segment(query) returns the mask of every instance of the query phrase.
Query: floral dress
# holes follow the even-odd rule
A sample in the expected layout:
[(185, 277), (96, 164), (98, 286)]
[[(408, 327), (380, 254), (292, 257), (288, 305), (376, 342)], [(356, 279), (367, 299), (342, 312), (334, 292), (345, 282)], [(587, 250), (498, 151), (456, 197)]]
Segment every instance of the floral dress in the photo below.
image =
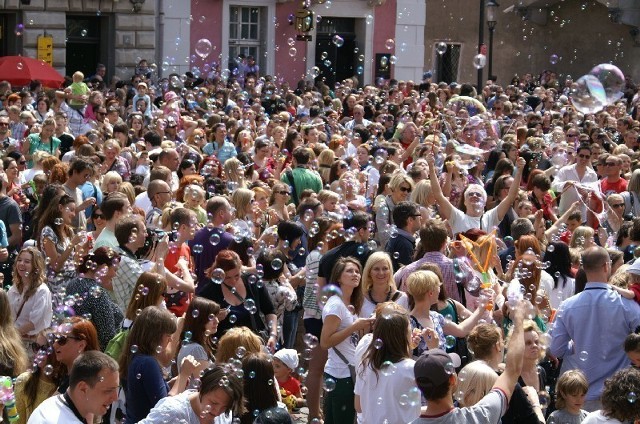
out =
[[(283, 283), (277, 280), (273, 280), (265, 281), (264, 284), (275, 308), (275, 313), (277, 317), (279, 329), (283, 329), (283, 317), (285, 311), (293, 311), (297, 305), (297, 297), (296, 292), (289, 283)], [(282, 330), (279, 330), (278, 339), (282, 339)]]

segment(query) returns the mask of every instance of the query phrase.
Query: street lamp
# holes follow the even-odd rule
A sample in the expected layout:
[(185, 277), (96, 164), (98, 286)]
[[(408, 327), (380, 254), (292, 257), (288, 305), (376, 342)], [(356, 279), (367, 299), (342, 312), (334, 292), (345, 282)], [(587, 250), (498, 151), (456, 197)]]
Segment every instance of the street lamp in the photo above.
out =
[(495, 80), (492, 71), (493, 42), (493, 38), (497, 21), (497, 15), (499, 4), (494, 0), (488, 0), (486, 7), (486, 18), (489, 30), (489, 39), (488, 78), (494, 80)]

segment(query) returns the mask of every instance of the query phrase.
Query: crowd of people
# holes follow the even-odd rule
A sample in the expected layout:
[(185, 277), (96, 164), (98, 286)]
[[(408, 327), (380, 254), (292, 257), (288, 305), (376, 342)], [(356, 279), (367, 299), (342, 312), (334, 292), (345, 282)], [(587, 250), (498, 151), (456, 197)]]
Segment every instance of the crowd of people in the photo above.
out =
[(619, 95), (599, 111), (585, 111), (571, 99), (572, 81), (560, 82), (550, 73), (513, 79), (508, 86), (488, 81), (484, 87), (433, 82), (429, 74), (420, 82), (390, 80), (363, 86), (355, 77), (329, 87), (322, 80), (300, 81), (296, 88), (249, 67), (240, 78), (198, 78), (189, 73), (161, 79), (142, 61), (130, 80), (106, 84), (99, 75), (88, 78), (78, 71), (59, 90), (46, 89), (37, 81), (22, 89), (0, 81), (0, 279), (0, 375), (14, 380), (0, 389), (5, 418), (18, 423), (168, 423), (290, 423), (305, 408), (312, 424), (392, 423), (625, 423), (640, 419), (640, 276), (640, 121), (640, 91), (629, 78)]

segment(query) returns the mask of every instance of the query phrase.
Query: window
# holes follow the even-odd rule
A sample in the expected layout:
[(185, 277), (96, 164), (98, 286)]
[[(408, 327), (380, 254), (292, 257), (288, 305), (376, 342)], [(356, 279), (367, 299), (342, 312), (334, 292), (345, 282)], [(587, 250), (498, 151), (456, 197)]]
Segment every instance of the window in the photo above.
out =
[(253, 56), (260, 67), (263, 68), (263, 57), (265, 34), (266, 26), (264, 20), (266, 16), (266, 9), (261, 7), (231, 6), (230, 11), (229, 52), (229, 68), (231, 69), (237, 65), (234, 60), (241, 54), (245, 56)]

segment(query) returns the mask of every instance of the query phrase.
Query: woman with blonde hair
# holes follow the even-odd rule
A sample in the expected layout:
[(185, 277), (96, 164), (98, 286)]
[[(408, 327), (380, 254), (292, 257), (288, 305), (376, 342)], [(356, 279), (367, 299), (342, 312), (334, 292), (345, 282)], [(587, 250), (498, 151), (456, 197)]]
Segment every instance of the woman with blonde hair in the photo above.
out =
[(123, 181), (122, 177), (118, 172), (114, 171), (109, 171), (103, 176), (102, 180), (101, 187), (100, 186), (102, 192), (105, 197), (109, 194), (113, 192), (119, 191), (119, 189)]
[(50, 326), (52, 318), (52, 298), (50, 290), (45, 283), (46, 279), (45, 263), (42, 254), (34, 247), (26, 247), (21, 250), (16, 259), (13, 270), (13, 284), (7, 292), (11, 306), (12, 316), (16, 328), (23, 338), (31, 340), (39, 333)]
[(411, 193), (410, 200), (420, 206), (420, 212), (424, 223), (426, 219), (431, 219), (435, 214), (434, 205), (435, 207), (435, 197), (432, 193), (430, 181), (428, 180), (420, 180), (415, 186), (415, 187)]
[(456, 392), (456, 396), (459, 403), (460, 407), (472, 407), (482, 399), (492, 389), (493, 385), (498, 378), (498, 374), (488, 365), (482, 361), (473, 361), (465, 366), (460, 372), (460, 375), (465, 377), (458, 379), (458, 389)]
[(331, 166), (335, 160), (336, 156), (332, 149), (324, 149), (318, 156), (318, 172), (322, 179), (323, 184), (330, 184), (329, 177)]
[(241, 327), (235, 327), (231, 328), (220, 338), (216, 352), (216, 362), (220, 364), (229, 362), (232, 359), (237, 357), (237, 349), (242, 346), (247, 354), (253, 353), (257, 354), (264, 350), (264, 345), (260, 337), (248, 328), (243, 326)]
[(409, 311), (409, 304), (407, 295), (396, 288), (393, 276), (393, 268), (391, 259), (387, 252), (374, 252), (367, 260), (363, 271), (362, 282), (362, 288), (364, 296), (363, 305), (359, 316), (364, 317), (370, 317), (379, 303), (391, 301), (395, 302), (402, 306), (405, 310)]
[(580, 226), (573, 231), (570, 241), (569, 247), (581, 251), (585, 250), (591, 247), (595, 246), (594, 237), (595, 233), (593, 228), (588, 227), (584, 226)]
[(276, 225), (281, 222), (290, 220), (295, 214), (295, 205), (289, 202), (291, 198), (291, 189), (289, 185), (278, 181), (273, 185), (269, 202), (269, 207), (267, 210), (269, 221), (269, 225)]
[(239, 188), (244, 188), (245, 190), (248, 186), (248, 183), (246, 179), (245, 174), (244, 168), (241, 161), (234, 157), (229, 159), (224, 163), (223, 168), (227, 181), (227, 186), (230, 192), (231, 192)]
[[(437, 335), (440, 349), (446, 350), (446, 342), (445, 334), (456, 337), (466, 337), (484, 313), (484, 306), (480, 306), (473, 312), (471, 316), (459, 324), (455, 323), (450, 320), (445, 320), (443, 316), (437, 312), (431, 310), (432, 305), (437, 305), (440, 291), (440, 287), (442, 283), (436, 274), (431, 271), (418, 271), (411, 274), (407, 280), (407, 293), (413, 298), (414, 306), (410, 313), (410, 320), (412, 328), (421, 330), (430, 329)], [(420, 356), (428, 347), (427, 341), (422, 338), (414, 351), (414, 356)]]
[(13, 314), (8, 294), (4, 290), (0, 290), (0, 375), (14, 378), (28, 369), (28, 357), (22, 341), (12, 318)]
[(237, 188), (231, 195), (231, 204), (236, 208), (236, 218), (230, 224), (237, 230), (236, 235), (240, 234), (246, 236), (253, 235), (257, 227), (253, 224), (260, 218), (261, 213), (258, 207), (254, 207), (255, 200), (254, 199), (255, 195), (253, 191), (247, 188)]

